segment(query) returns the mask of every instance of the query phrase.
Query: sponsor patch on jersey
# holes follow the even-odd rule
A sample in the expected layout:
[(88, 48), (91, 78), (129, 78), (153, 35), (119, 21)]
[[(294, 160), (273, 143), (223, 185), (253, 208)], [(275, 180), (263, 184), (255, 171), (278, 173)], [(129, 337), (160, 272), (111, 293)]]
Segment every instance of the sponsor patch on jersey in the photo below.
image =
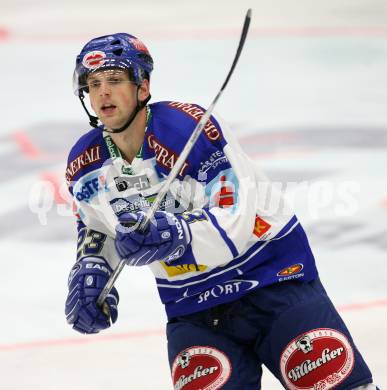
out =
[(230, 167), (228, 158), (225, 155), (222, 151), (218, 150), (217, 151), (213, 153), (209, 156), (207, 160), (203, 161), (200, 162), (200, 167), (198, 171), (198, 180), (202, 181), (206, 181), (207, 179), (207, 172), (215, 169), (223, 164), (227, 164), (227, 168), (229, 168)]
[(292, 265), (283, 269), (277, 273), (277, 276), (288, 276), (293, 275), (300, 272), (303, 268), (303, 264), (299, 263)]
[(79, 180), (75, 185), (73, 191), (74, 195), (78, 201), (83, 201), (88, 203), (103, 190), (107, 193), (109, 190), (106, 181), (106, 177), (102, 174), (96, 171), (91, 174), (84, 177)]
[(115, 177), (114, 179), (116, 186), (117, 189), (120, 193), (129, 189), (135, 189), (138, 191), (140, 191), (148, 189), (151, 187), (149, 180), (146, 174), (141, 175), (123, 176)]
[(271, 227), (271, 225), (267, 222), (258, 216), (256, 216), (254, 230), (253, 232), (257, 237), (262, 238), (262, 237)]
[(105, 52), (101, 51), (93, 51), (86, 53), (82, 61), (83, 66), (89, 69), (96, 69), (104, 64), (106, 56)]
[(215, 204), (216, 205), (221, 208), (226, 208), (234, 205), (235, 202), (234, 198), (235, 192), (235, 188), (233, 183), (227, 181), (226, 175), (222, 175), (220, 178), (220, 189), (214, 196), (214, 200), (213, 200)]
[(257, 280), (242, 280), (233, 279), (217, 285), (199, 294), (199, 297), (197, 303), (199, 304), (213, 300), (221, 299), (225, 296), (236, 294), (240, 294), (247, 291), (255, 289), (259, 283)]
[(238, 194), (239, 182), (232, 169), (230, 168), (222, 171), (212, 180), (206, 185), (205, 190), (206, 194), (210, 200), (209, 206), (212, 207), (227, 208), (231, 208), (231, 211), (235, 211), (238, 203)]
[[(171, 107), (183, 112), (188, 115), (198, 123), (204, 114), (204, 110), (200, 107), (194, 104), (186, 103), (174, 102), (170, 102), (168, 105)], [(220, 130), (213, 122), (210, 118), (206, 123), (203, 129), (204, 133), (209, 140), (213, 142), (221, 139), (222, 137)]]
[(282, 269), (282, 270), (277, 273), (278, 281), (280, 282), (304, 277), (304, 273), (302, 273), (303, 267), (304, 267), (302, 263), (297, 263)]
[(345, 335), (336, 330), (328, 328), (319, 328), (300, 335), (291, 341), (282, 352), (280, 359), (281, 374), (289, 390), (327, 390), (337, 386), (345, 380), (350, 374), (354, 366), (354, 353), (352, 347)]
[(167, 264), (163, 261), (159, 262), (165, 270), (169, 277), (172, 277), (180, 275), (187, 273), (196, 272), (204, 272), (208, 267), (204, 265), (194, 264), (187, 264), (177, 265), (175, 266)]
[(176, 357), (172, 365), (172, 377), (174, 390), (215, 390), (219, 389), (228, 381), (232, 371), (230, 360), (225, 353), (213, 347), (207, 346), (193, 346), (180, 352)]
[(79, 155), (68, 164), (65, 175), (67, 183), (71, 182), (73, 178), (81, 169), (101, 160), (100, 149), (100, 145), (96, 145), (89, 148)]
[[(122, 198), (116, 198), (110, 201), (110, 204), (115, 214), (119, 216), (124, 213), (129, 212), (136, 212), (141, 210), (145, 211), (151, 207), (157, 195), (142, 196), (141, 194), (135, 194)], [(167, 211), (174, 213), (181, 212), (181, 208), (180, 203), (171, 196), (168, 192), (163, 200), (160, 204), (158, 210)]]
[[(154, 150), (156, 157), (156, 162), (166, 169), (171, 170), (174, 166), (179, 156), (179, 155), (158, 141), (153, 134), (148, 134), (147, 139), (148, 145), (150, 149)], [(183, 177), (185, 174), (185, 172), (189, 165), (187, 161), (185, 161), (179, 173), (179, 175)]]
[(112, 158), (116, 158), (121, 157), (121, 154), (118, 148), (115, 144), (110, 136), (111, 135), (105, 135), (104, 138), (104, 140), (110, 156)]

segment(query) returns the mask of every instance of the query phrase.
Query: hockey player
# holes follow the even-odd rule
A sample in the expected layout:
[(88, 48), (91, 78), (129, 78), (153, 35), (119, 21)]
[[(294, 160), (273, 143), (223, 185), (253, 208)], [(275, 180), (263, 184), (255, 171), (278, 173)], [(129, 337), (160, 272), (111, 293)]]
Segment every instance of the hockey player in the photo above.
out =
[[(143, 233), (136, 228), (177, 159), (204, 110), (199, 105), (168, 101), (150, 104), (150, 76), (153, 69), (153, 61), (146, 47), (139, 39), (124, 32), (96, 38), (87, 43), (77, 57), (74, 75), (74, 86), (94, 128), (79, 139), (69, 153), (66, 178), (75, 203), (79, 236), (76, 262), (71, 270), (68, 283), (69, 291), (65, 309), (68, 323), (81, 333), (96, 333), (108, 327), (117, 320), (118, 291), (113, 288), (102, 309), (95, 302), (120, 258), (132, 266), (148, 265), (154, 273), (158, 290), (168, 318), (167, 329), (168, 351), (174, 389), (259, 389), (263, 363), (287, 389), (374, 389), (371, 373), (355, 345), (348, 330), (329, 299), (319, 279), (314, 258), (302, 226), (267, 181), (263, 181), (254, 163), (244, 154), (227, 127), (219, 118), (211, 117), (152, 221)], [(96, 117), (92, 115), (85, 101), (87, 94)]]

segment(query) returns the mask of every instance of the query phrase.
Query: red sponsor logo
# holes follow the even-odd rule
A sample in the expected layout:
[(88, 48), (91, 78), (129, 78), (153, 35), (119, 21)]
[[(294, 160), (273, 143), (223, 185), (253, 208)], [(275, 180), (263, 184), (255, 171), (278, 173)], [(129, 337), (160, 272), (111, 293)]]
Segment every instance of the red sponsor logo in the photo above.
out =
[[(204, 113), (203, 109), (202, 109), (196, 105), (187, 103), (171, 102), (169, 106), (177, 109), (187, 114), (197, 122), (199, 122), (202, 117)], [(216, 141), (222, 138), (220, 131), (210, 119), (209, 119), (205, 125), (203, 129), (206, 136), (210, 141)]]
[[(150, 148), (155, 151), (156, 161), (163, 167), (168, 169), (172, 169), (176, 162), (179, 156), (174, 152), (168, 148), (164, 145), (163, 145), (155, 138), (153, 134), (147, 135), (148, 144)], [(179, 173), (180, 176), (184, 176), (184, 174), (189, 164), (185, 161)]]
[(220, 183), (221, 187), (219, 191), (214, 195), (214, 200), (215, 204), (221, 208), (226, 208), (231, 206), (234, 205), (234, 187), (233, 183), (227, 182), (226, 176), (224, 175), (220, 177)]
[(256, 216), (254, 230), (253, 232), (256, 236), (261, 237), (271, 228), (271, 225), (267, 222), (258, 216)]
[(310, 331), (299, 336), (291, 341), (284, 350), (281, 355), (280, 362), (281, 373), (286, 385), (289, 390), (327, 390), (336, 386), (345, 380), (350, 374), (354, 365), (354, 355), (353, 350), (346, 336), (340, 332), (336, 330), (328, 328), (318, 328)]
[(222, 388), (229, 378), (232, 370), (229, 358), (222, 352), (215, 348), (206, 346), (193, 346), (179, 353), (175, 359), (172, 366), (172, 377), (174, 390), (216, 390)]
[(65, 175), (67, 183), (71, 182), (76, 173), (80, 171), (83, 168), (87, 166), (100, 160), (101, 159), (100, 152), (100, 146), (98, 145), (87, 149), (68, 164)]
[(83, 58), (82, 62), (83, 66), (89, 69), (95, 69), (103, 65), (105, 61), (106, 55), (104, 52), (100, 51), (94, 51), (87, 53)]
[(143, 42), (136, 38), (128, 38), (129, 42), (138, 50), (147, 54), (149, 54), (149, 52), (147, 48)]
[(300, 272), (303, 268), (303, 264), (299, 263), (290, 266), (283, 269), (277, 273), (277, 276), (288, 276), (296, 274)]

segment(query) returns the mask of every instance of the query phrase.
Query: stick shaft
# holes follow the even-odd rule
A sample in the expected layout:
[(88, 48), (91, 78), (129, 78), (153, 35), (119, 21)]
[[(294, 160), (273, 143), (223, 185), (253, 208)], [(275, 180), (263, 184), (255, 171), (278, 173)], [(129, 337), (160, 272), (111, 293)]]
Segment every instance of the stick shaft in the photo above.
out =
[[(210, 117), (216, 104), (227, 85), (235, 68), (243, 48), (247, 35), (251, 19), (251, 9), (248, 9), (244, 22), (238, 47), (232, 64), (228, 74), (221, 88), (208, 108), (205, 112), (193, 131), (184, 148), (158, 193), (152, 205), (148, 210), (145, 217), (139, 227), (139, 231), (144, 231), (158, 209), (162, 201), (167, 193), (170, 186), (173, 181), (178, 175), (185, 161)], [(114, 284), (125, 265), (126, 259), (122, 259), (111, 275), (107, 283), (98, 298), (97, 303), (102, 308), (103, 303), (113, 287)]]

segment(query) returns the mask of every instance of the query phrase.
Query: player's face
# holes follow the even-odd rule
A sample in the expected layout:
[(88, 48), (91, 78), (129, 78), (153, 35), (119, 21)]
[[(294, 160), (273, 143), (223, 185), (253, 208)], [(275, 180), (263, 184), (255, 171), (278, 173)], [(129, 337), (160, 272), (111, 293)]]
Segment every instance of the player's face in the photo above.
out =
[[(135, 108), (137, 103), (137, 87), (134, 83), (130, 81), (127, 72), (119, 70), (112, 69), (93, 73), (87, 78), (87, 85), (89, 90), (90, 102), (93, 109), (101, 121), (108, 129), (117, 128), (123, 126)], [(138, 97), (140, 101), (147, 97), (146, 91), (144, 96), (144, 90), (148, 85), (146, 80), (145, 82), (146, 86), (141, 86)]]

